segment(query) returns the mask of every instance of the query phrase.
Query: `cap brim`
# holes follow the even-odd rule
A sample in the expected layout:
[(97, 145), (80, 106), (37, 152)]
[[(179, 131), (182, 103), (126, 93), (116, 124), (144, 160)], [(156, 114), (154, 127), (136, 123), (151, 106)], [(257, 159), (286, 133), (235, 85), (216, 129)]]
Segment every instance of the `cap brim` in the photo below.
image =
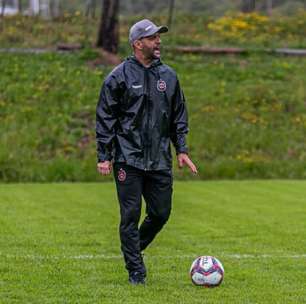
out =
[(167, 30), (169, 30), (167, 26), (160, 26), (159, 28), (158, 26), (158, 31), (156, 32), (161, 33), (165, 33), (169, 31)]

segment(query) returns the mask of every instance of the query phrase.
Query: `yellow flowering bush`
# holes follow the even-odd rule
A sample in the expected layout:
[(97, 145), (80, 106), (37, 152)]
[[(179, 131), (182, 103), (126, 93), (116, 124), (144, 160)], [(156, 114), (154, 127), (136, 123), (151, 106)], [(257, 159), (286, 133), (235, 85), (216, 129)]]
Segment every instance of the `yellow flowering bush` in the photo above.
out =
[(299, 47), (304, 44), (306, 28), (306, 14), (305, 10), (301, 10), (294, 16), (277, 16), (268, 17), (256, 12), (243, 14), (245, 13), (227, 14), (220, 18), (210, 22), (207, 25), (208, 30), (212, 33), (215, 39), (232, 43), (247, 43), (259, 45), (270, 45), (274, 43), (280, 47), (279, 42), (284, 41), (283, 46), (286, 47), (289, 45), (294, 44)]
[(257, 13), (251, 13), (247, 14), (239, 13), (234, 15), (226, 15), (208, 24), (208, 29), (215, 33), (222, 38), (226, 40), (233, 40), (242, 42), (246, 41), (249, 37), (256, 37), (258, 34), (266, 32), (269, 24), (269, 18), (265, 16), (261, 15)]

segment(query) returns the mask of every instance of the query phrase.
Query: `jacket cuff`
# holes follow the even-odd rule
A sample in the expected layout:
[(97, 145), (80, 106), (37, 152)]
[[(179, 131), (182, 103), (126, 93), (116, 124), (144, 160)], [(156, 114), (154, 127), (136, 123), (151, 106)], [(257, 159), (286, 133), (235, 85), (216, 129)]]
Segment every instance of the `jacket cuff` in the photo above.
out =
[(188, 154), (188, 148), (186, 147), (180, 147), (176, 149), (176, 153), (177, 155), (181, 153)]
[(111, 161), (112, 160), (112, 156), (111, 154), (107, 154), (103, 155), (99, 154), (97, 159), (98, 163), (101, 162), (107, 161)]
[(98, 158), (97, 163), (100, 163), (106, 161), (111, 161), (111, 159), (99, 159)]
[(175, 147), (176, 149), (176, 154), (183, 153), (188, 154), (188, 149), (187, 147), (185, 134), (177, 134)]

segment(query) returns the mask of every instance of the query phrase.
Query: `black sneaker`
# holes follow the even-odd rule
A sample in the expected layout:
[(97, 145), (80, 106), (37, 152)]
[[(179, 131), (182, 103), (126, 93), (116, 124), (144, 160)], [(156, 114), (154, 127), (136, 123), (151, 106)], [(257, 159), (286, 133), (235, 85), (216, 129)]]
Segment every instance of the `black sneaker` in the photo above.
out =
[(130, 272), (129, 278), (129, 282), (133, 285), (144, 285), (145, 283), (145, 275), (143, 273), (136, 271), (131, 273)]

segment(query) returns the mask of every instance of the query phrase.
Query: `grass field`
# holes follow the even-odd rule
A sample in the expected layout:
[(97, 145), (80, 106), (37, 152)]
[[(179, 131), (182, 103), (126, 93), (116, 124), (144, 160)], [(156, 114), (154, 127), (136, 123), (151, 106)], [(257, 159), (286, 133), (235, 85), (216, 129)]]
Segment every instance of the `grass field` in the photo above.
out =
[[(145, 303), (287, 303), (306, 303), (306, 250), (306, 228), (305, 213), (306, 181), (246, 181), (198, 182), (175, 182), (173, 213), (168, 224), (144, 255), (148, 270), (148, 285), (136, 287), (129, 286), (119, 248), (118, 225), (118, 207), (113, 183), (53, 184), (0, 184), (0, 303)], [(191, 263), (197, 255), (214, 255), (221, 260), (225, 268), (225, 279), (221, 286), (215, 289), (204, 289), (193, 286), (187, 274)]]
[[(208, 56), (184, 56), (166, 53), (165, 62), (177, 71), (187, 100), (190, 128), (188, 143), (193, 160), (202, 168), (199, 178), (203, 179), (288, 178), (297, 179), (306, 178), (306, 106), (306, 60), (301, 58), (292, 58), (262, 55), (218, 57)], [(77, 54), (64, 55), (54, 54), (43, 54), (35, 56), (20, 54), (1, 54), (0, 61), (1, 78), (0, 85), (0, 140), (3, 144), (0, 152), (0, 181), (23, 182), (99, 181), (95, 169), (96, 156), (95, 137), (95, 109), (102, 81), (111, 68), (102, 67), (92, 70), (85, 65), (90, 54), (85, 51)], [(175, 171), (176, 177), (189, 178), (189, 175)]]

